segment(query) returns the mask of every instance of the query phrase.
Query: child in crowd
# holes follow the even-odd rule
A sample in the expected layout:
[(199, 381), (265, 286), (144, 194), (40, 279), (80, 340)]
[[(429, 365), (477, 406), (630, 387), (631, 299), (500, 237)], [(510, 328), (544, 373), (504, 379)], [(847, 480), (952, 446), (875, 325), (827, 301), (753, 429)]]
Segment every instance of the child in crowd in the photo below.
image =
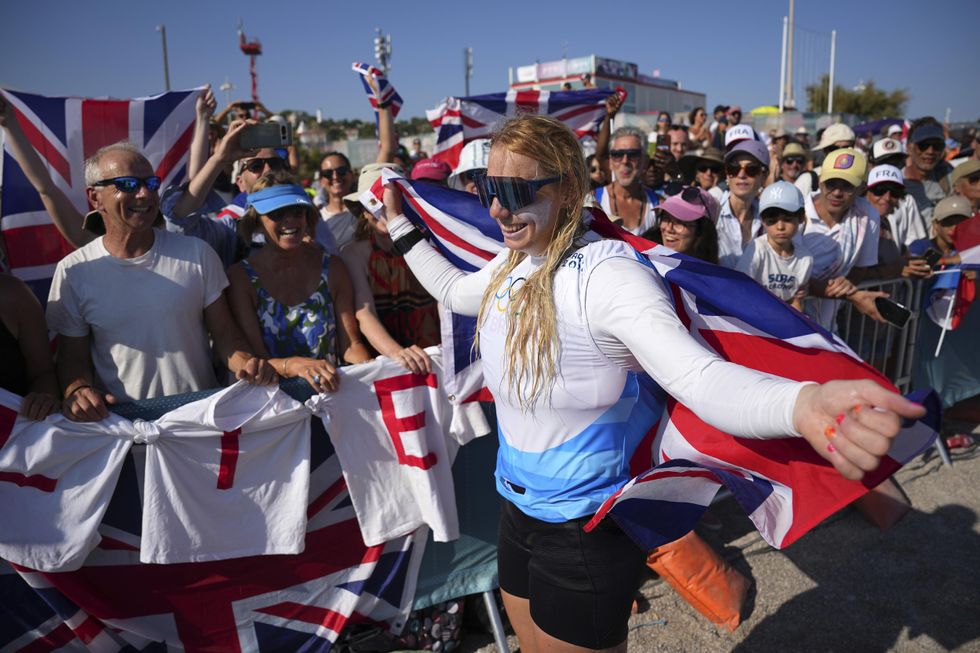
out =
[(750, 276), (781, 299), (802, 311), (801, 300), (806, 294), (814, 259), (802, 243), (794, 244), (793, 239), (804, 218), (804, 202), (802, 194), (791, 182), (779, 181), (768, 186), (762, 194), (760, 204), (760, 216), (767, 232), (748, 243), (737, 265), (736, 269)]

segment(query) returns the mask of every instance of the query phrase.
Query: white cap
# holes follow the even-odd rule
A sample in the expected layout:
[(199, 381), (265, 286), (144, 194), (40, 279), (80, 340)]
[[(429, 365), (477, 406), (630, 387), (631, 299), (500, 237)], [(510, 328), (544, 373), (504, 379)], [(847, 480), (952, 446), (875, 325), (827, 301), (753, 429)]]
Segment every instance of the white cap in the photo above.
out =
[(876, 160), (889, 156), (901, 154), (907, 154), (904, 145), (898, 140), (890, 138), (884, 138), (875, 142), (872, 148), (872, 157)]
[(870, 188), (880, 183), (888, 182), (897, 184), (905, 187), (903, 173), (897, 167), (890, 165), (878, 165), (871, 169), (868, 180), (867, 185)]
[(849, 126), (842, 123), (836, 123), (827, 127), (822, 134), (820, 142), (811, 149), (815, 151), (823, 149), (840, 141), (849, 141), (853, 143), (856, 139), (855, 133)]
[(760, 213), (770, 208), (778, 208), (790, 213), (796, 213), (804, 208), (804, 199), (801, 192), (794, 184), (787, 181), (778, 181), (766, 187), (761, 196), (759, 209)]
[(467, 171), (475, 169), (486, 169), (488, 166), (490, 143), (490, 139), (476, 139), (465, 144), (460, 153), (458, 165), (452, 174), (457, 176)]
[(889, 126), (886, 132), (888, 136), (895, 134), (901, 134), (903, 130), (902, 125), (898, 124), (894, 124)]
[(796, 131), (795, 133), (799, 135), (803, 135), (804, 134), (809, 135), (809, 133), (806, 127), (804, 126), (800, 126)]
[(739, 124), (728, 128), (725, 132), (725, 148), (727, 149), (733, 144), (743, 140), (759, 140), (754, 130), (751, 126), (744, 124)]

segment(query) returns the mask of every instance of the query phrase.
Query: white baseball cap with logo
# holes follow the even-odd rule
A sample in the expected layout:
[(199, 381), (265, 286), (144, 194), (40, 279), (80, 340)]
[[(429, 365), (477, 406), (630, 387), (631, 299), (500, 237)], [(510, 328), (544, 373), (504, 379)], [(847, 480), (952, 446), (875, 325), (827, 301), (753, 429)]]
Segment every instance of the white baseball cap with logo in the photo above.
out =
[(739, 124), (728, 128), (725, 132), (725, 149), (729, 148), (736, 143), (745, 140), (759, 140), (754, 130), (751, 126), (744, 124)]
[(902, 125), (898, 124), (894, 124), (889, 126), (886, 133), (889, 137), (895, 134), (901, 134), (903, 130)]
[(898, 140), (891, 138), (883, 138), (874, 143), (872, 150), (872, 159), (877, 160), (887, 157), (906, 154), (905, 146)]
[(880, 183), (893, 183), (905, 187), (903, 172), (894, 166), (885, 164), (876, 166), (870, 170), (867, 185), (868, 189)]
[(771, 208), (778, 208), (790, 214), (794, 214), (800, 211), (804, 208), (804, 199), (801, 192), (794, 184), (787, 181), (778, 181), (766, 187), (761, 196), (759, 208), (761, 213)]

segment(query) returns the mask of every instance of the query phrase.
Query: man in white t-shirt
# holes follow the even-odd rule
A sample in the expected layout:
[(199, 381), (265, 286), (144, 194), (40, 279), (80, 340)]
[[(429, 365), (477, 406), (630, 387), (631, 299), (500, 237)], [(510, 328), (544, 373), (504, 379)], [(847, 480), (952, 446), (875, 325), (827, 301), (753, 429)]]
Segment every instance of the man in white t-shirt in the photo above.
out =
[(879, 321), (883, 321), (874, 304), (874, 299), (886, 293), (858, 290), (854, 286), (864, 280), (885, 278), (878, 264), (878, 246), (880, 227), (880, 217), (876, 209), (860, 195), (867, 167), (865, 155), (853, 148), (844, 148), (830, 152), (821, 169), (819, 190), (805, 197), (806, 220), (802, 234), (796, 236), (796, 242), (805, 245), (814, 257), (811, 288), (812, 294), (830, 299), (816, 301), (808, 305), (808, 311), (824, 328), (832, 329), (838, 304), (835, 298), (843, 298), (854, 303), (857, 309)]
[(87, 198), (103, 222), (106, 234), (66, 257), (58, 265), (52, 282), (47, 309), (48, 326), (58, 334), (58, 374), (63, 390), (63, 413), (72, 420), (95, 421), (107, 416), (105, 404), (200, 390), (218, 385), (210, 361), (209, 332), (220, 358), (237, 378), (263, 384), (276, 382), (275, 372), (264, 361), (252, 355), (222, 293), (228, 282), (217, 254), (204, 241), (152, 228), (159, 215), (159, 178), (153, 175), (153, 167), (132, 143), (119, 143), (102, 148), (85, 163)]
[(765, 188), (760, 200), (760, 214), (767, 233), (752, 240), (746, 247), (736, 268), (754, 279), (779, 298), (802, 310), (801, 299), (806, 293), (814, 258), (803, 244), (793, 244), (793, 239), (805, 217), (803, 195), (790, 181), (778, 181)]

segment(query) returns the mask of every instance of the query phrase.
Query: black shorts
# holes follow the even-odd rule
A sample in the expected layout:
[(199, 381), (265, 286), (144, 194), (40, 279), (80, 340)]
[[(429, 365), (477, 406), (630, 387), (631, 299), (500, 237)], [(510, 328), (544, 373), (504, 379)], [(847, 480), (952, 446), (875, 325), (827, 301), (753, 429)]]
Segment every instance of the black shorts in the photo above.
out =
[(616, 646), (626, 639), (632, 603), (647, 556), (611, 519), (606, 519), (589, 534), (581, 530), (589, 517), (558, 523), (549, 523), (529, 517), (508, 501), (503, 501), (498, 539), (498, 572), (501, 589), (512, 595), (529, 600), (531, 616), (535, 624), (548, 634), (562, 641), (587, 648), (600, 649)]

